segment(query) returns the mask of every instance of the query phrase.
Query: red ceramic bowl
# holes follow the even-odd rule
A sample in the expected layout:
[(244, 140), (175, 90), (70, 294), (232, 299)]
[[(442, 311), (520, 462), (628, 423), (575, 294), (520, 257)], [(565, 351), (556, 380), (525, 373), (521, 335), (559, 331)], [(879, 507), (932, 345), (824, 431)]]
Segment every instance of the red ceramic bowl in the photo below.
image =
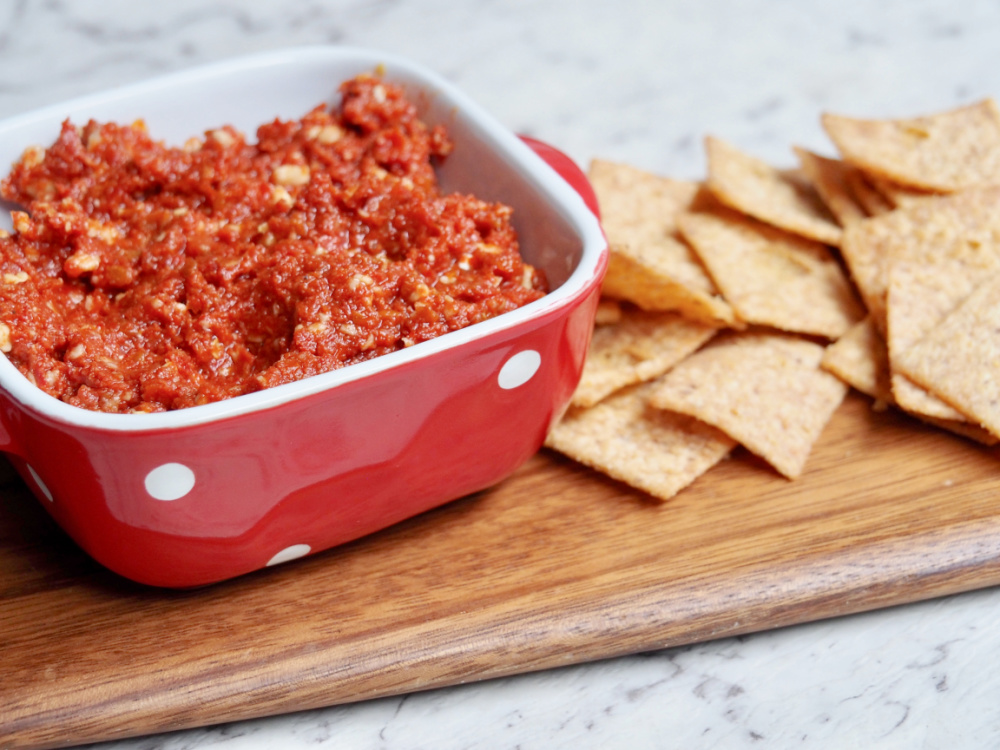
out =
[(545, 272), (553, 289), (545, 298), (505, 315), (365, 363), (227, 401), (168, 413), (123, 415), (92, 412), (67, 405), (35, 388), (4, 358), (0, 356), (0, 444), (50, 514), (95, 559), (125, 577), (157, 586), (188, 587), (218, 581), (344, 543), (502, 480), (539, 448), (550, 425), (563, 411), (580, 377), (607, 255), (589, 185), (571, 161), (540, 143), (528, 145), (504, 129), (461, 93), (435, 75), (389, 55), (345, 48), (306, 48), (239, 59), (84, 98), (0, 122), (0, 164), (11, 164), (28, 145), (51, 143), (63, 118), (129, 121), (142, 117), (155, 137), (176, 143), (212, 127), (230, 123), (248, 133), (270, 118), (300, 116), (319, 102), (332, 101), (340, 81), (376, 69), (406, 88), (428, 122), (445, 124), (456, 147), (439, 172), (443, 190), (464, 191), (512, 205), (525, 259)]

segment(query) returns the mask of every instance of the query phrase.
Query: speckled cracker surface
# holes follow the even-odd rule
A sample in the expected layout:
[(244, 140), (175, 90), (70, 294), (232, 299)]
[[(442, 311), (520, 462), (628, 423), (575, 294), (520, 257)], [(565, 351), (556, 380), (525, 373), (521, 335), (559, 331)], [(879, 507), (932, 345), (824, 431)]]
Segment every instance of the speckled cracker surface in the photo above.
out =
[[(971, 290), (966, 276), (992, 267), (996, 261), (1000, 226), (1000, 213), (994, 209), (1000, 202), (1000, 188), (984, 188), (921, 201), (907, 209), (901, 209), (854, 224), (845, 229), (842, 255), (877, 327), (886, 334), (891, 356), (895, 348), (904, 347), (928, 330), (936, 320)], [(894, 288), (891, 302), (889, 298), (890, 282)]]
[[(602, 223), (607, 219), (615, 229), (619, 223), (627, 223), (623, 233), (672, 234), (676, 229), (675, 217), (678, 213), (689, 208), (700, 190), (700, 183), (659, 176), (629, 165), (595, 158), (591, 163), (588, 172), (588, 178), (596, 191), (602, 213)], [(650, 206), (636, 204), (640, 197), (647, 195), (658, 213), (655, 229), (644, 225), (650, 213)], [(604, 211), (611, 211), (611, 216), (604, 219)], [(632, 224), (644, 224), (638, 228)]]
[[(611, 244), (608, 267), (601, 291), (612, 297), (632, 302), (641, 308), (653, 311), (675, 311), (697, 320), (721, 326), (734, 325), (738, 322), (731, 306), (713, 288), (711, 293), (695, 290), (676, 280), (672, 273), (678, 267), (694, 262), (694, 252), (685, 244), (668, 237), (655, 249), (647, 248), (636, 253), (624, 246)], [(705, 273), (699, 266), (699, 273)]]
[(647, 310), (678, 311), (699, 320), (730, 324), (735, 320), (732, 310), (722, 298), (690, 247), (677, 236), (675, 216), (690, 205), (698, 190), (698, 184), (660, 177), (629, 166), (596, 159), (591, 165), (588, 176), (597, 196), (601, 211), (602, 224), (610, 246), (609, 264), (603, 286), (605, 295), (630, 301)]
[[(877, 404), (896, 404), (890, 377), (887, 346), (870, 319), (866, 318), (836, 342), (826, 348), (820, 365), (854, 388), (876, 399)], [(989, 446), (997, 444), (998, 438), (977, 425), (971, 424), (955, 410), (951, 410), (960, 418), (944, 418), (918, 413), (911, 414), (927, 423)]]
[(785, 331), (802, 333), (834, 339), (842, 335), (866, 314), (839, 264), (825, 245), (791, 234), (730, 210), (682, 214), (678, 221), (682, 233), (696, 251), (739, 318), (749, 323), (771, 326)]
[[(869, 310), (872, 322), (887, 341), (890, 329), (894, 331), (899, 342), (913, 337), (905, 333), (915, 327), (925, 329), (927, 324), (920, 321), (927, 315), (932, 319), (935, 315), (930, 308), (924, 308), (919, 296), (905, 292), (896, 294), (895, 323), (889, 323), (890, 312), (889, 293), (891, 273), (894, 266), (913, 262), (918, 276), (924, 274), (920, 269), (937, 254), (939, 239), (954, 233), (960, 222), (937, 219), (934, 213), (940, 205), (947, 206), (950, 201), (967, 199), (956, 197), (929, 202), (906, 210), (893, 211), (850, 226), (845, 232), (841, 251), (853, 279)], [(913, 413), (939, 419), (958, 420), (963, 419), (955, 410), (896, 374), (890, 374), (890, 383), (893, 390), (893, 402)], [(897, 275), (901, 280), (913, 275), (898, 270)], [(909, 285), (899, 281), (901, 289)]]
[(574, 406), (591, 406), (617, 390), (631, 384), (652, 380), (668, 370), (711, 338), (718, 331), (715, 327), (687, 319), (674, 313), (659, 313), (627, 308), (621, 310), (621, 319), (613, 324), (600, 326), (595, 329), (581, 379), (572, 399)]
[(846, 174), (845, 178), (852, 192), (869, 216), (878, 216), (890, 212), (896, 207), (889, 198), (876, 188), (869, 177), (859, 169), (855, 168)]
[(923, 203), (899, 213), (898, 234), (890, 250), (887, 272), (887, 341), (893, 378), (893, 391), (898, 404), (909, 411), (943, 419), (961, 419), (961, 415), (939, 399), (908, 382), (899, 372), (898, 358), (930, 331), (973, 290), (982, 279), (1000, 270), (1000, 213), (995, 209), (1000, 203), (1000, 188), (967, 191), (953, 196)]
[(1000, 187), (966, 192), (896, 212), (892, 223), (895, 237), (884, 247), (888, 257), (886, 276), (890, 359), (917, 341), (973, 290), (982, 279), (1000, 268)]
[(813, 185), (826, 206), (842, 227), (865, 218), (869, 215), (852, 190), (850, 184), (850, 175), (858, 169), (840, 160), (825, 157), (804, 149), (796, 147), (795, 152), (803, 172)]
[(890, 382), (894, 403), (902, 409), (916, 416), (960, 422), (966, 420), (960, 412), (925, 389), (915, 383), (908, 376), (893, 370), (890, 364)]
[(927, 336), (899, 355), (899, 363), (913, 379), (953, 405), (977, 424), (981, 425), (995, 435), (1000, 436), (1000, 313), (1000, 272), (981, 284), (954, 310), (943, 319)]
[(831, 114), (822, 115), (822, 125), (844, 159), (867, 171), (903, 185), (933, 191), (952, 192), (971, 187), (1000, 183), (1000, 110), (991, 98), (971, 105), (925, 117), (881, 120), (858, 119)]
[(852, 278), (877, 328), (881, 331), (885, 330), (886, 309), (887, 271), (890, 249), (896, 238), (896, 224), (900, 223), (896, 211), (860, 222), (856, 222), (845, 228), (841, 250), (841, 254)]
[(733, 440), (720, 431), (693, 418), (649, 408), (647, 402), (650, 384), (630, 387), (589, 409), (571, 409), (549, 433), (545, 445), (577, 461), (663, 500), (671, 498), (726, 456), (735, 445)]
[(789, 479), (800, 475), (815, 442), (846, 394), (847, 386), (839, 379), (819, 367), (824, 348), (818, 344), (787, 336), (755, 332), (722, 334), (657, 381), (649, 403), (657, 407), (690, 415), (717, 427), (766, 461)]
[(808, 181), (776, 169), (760, 160), (745, 154), (718, 138), (708, 137), (705, 142), (708, 161), (708, 175), (706, 183), (711, 192), (728, 206), (767, 223), (824, 243), (839, 245), (842, 231)]
[(1000, 228), (1000, 212), (993, 210), (1000, 198), (1000, 188), (985, 188), (921, 201), (907, 209), (899, 209), (855, 223), (845, 229), (841, 252), (855, 283), (879, 330), (885, 332), (887, 328), (887, 299), (890, 269), (900, 263), (919, 265), (945, 262), (948, 256), (971, 258), (976, 254), (973, 245), (995, 245), (992, 235)]
[(825, 349), (821, 362), (821, 366), (861, 392), (887, 403), (893, 402), (889, 373), (888, 354), (884, 341), (872, 322), (869, 316), (855, 325), (843, 336)]
[(894, 208), (911, 208), (926, 200), (932, 200), (946, 194), (924, 191), (900, 185), (884, 178), (876, 176), (871, 176), (866, 179)]

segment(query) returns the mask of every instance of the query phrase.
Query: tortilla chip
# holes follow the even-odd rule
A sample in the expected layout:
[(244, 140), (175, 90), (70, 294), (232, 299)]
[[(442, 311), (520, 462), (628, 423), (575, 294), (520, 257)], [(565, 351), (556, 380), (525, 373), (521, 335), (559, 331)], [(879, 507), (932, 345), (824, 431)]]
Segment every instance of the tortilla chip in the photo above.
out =
[(895, 241), (896, 231), (895, 224), (900, 222), (893, 212), (849, 225), (845, 229), (840, 251), (852, 279), (878, 330), (884, 333), (886, 324), (886, 299), (889, 246)]
[(886, 310), (890, 267), (897, 258), (932, 258), (936, 244), (935, 233), (940, 232), (951, 236), (950, 243), (961, 242), (958, 238), (964, 224), (982, 222), (974, 216), (997, 198), (998, 194), (988, 189), (921, 201), (911, 208), (894, 210), (845, 227), (841, 252), (851, 275), (879, 331), (885, 334), (887, 325)]
[[(967, 423), (963, 415), (906, 379), (904, 383), (899, 374), (890, 372), (887, 346), (869, 317), (868, 317), (825, 351), (821, 366), (854, 388), (876, 399), (876, 407), (892, 405), (902, 408), (910, 414), (928, 423), (987, 444), (992, 441), (986, 432)], [(908, 386), (913, 389), (913, 393), (908, 394), (907, 403), (917, 403), (918, 409), (907, 409), (899, 404), (895, 393)]]
[(588, 177), (597, 193), (602, 213), (602, 223), (606, 220), (603, 215), (606, 207), (613, 212), (610, 220), (613, 225), (629, 222), (642, 223), (652, 211), (652, 207), (636, 204), (645, 201), (655, 202), (655, 209), (660, 212), (653, 228), (625, 226), (625, 231), (645, 231), (653, 235), (672, 235), (676, 230), (675, 216), (688, 208), (702, 187), (698, 182), (658, 176), (628, 165), (595, 158), (590, 165)]
[(913, 415), (927, 424), (944, 429), (958, 435), (990, 447), (1000, 444), (1000, 438), (980, 426), (967, 421), (944, 420), (920, 415)]
[(971, 105), (925, 117), (891, 120), (863, 120), (828, 114), (822, 116), (823, 126), (845, 160), (866, 171), (902, 185), (929, 191), (953, 192), (973, 187), (1000, 183), (1000, 110), (991, 98)]
[(694, 290), (670, 276), (678, 268), (693, 262), (694, 253), (688, 246), (670, 238), (664, 238), (656, 250), (635, 252), (627, 246), (610, 245), (609, 263), (602, 289), (603, 293), (612, 297), (629, 301), (644, 309), (652, 311), (675, 311), (693, 319), (717, 326), (736, 326), (738, 322), (732, 308), (714, 291), (708, 294)]
[(1000, 196), (1000, 188), (967, 191), (950, 197), (924, 202), (913, 208), (896, 212), (900, 218), (897, 227), (901, 232), (890, 248), (886, 304), (887, 310), (887, 340), (896, 401), (907, 410), (940, 418), (960, 420), (961, 416), (949, 406), (915, 388), (898, 374), (898, 358), (934, 329), (941, 320), (975, 289), (982, 279), (1000, 271), (1000, 213), (996, 209)]
[(795, 146), (794, 150), (804, 173), (815, 188), (821, 199), (842, 227), (865, 218), (869, 215), (851, 189), (848, 177), (856, 168), (840, 160), (825, 157)]
[(571, 409), (550, 432), (545, 445), (577, 461), (663, 500), (667, 500), (686, 487), (729, 453), (736, 443), (718, 430), (689, 417), (649, 408), (646, 403), (651, 384), (644, 384), (623, 390), (589, 409)]
[(719, 297), (716, 288), (690, 248), (676, 234), (675, 215), (690, 204), (698, 190), (698, 184), (659, 177), (628, 166), (595, 159), (588, 174), (601, 208), (602, 224), (610, 246), (609, 264), (602, 289), (607, 296), (631, 301), (643, 309), (663, 311), (678, 311), (696, 319), (723, 325), (733, 324), (735, 317), (729, 305)]
[(899, 352), (897, 359), (901, 368), (917, 382), (940, 396), (994, 435), (1000, 436), (1000, 379), (996, 376), (1000, 365), (1000, 273), (996, 273), (981, 284), (926, 336), (907, 350)]
[(833, 375), (819, 368), (824, 348), (818, 344), (787, 336), (754, 332), (721, 335), (655, 382), (650, 402), (653, 406), (694, 416), (720, 429), (766, 461), (789, 479), (800, 475), (814, 443), (846, 394), (847, 386)]
[(825, 245), (778, 229), (728, 209), (719, 211), (683, 214), (677, 219), (683, 235), (695, 249), (725, 297), (741, 319), (747, 322), (834, 339), (842, 335), (865, 314), (839, 264)]
[(626, 308), (619, 323), (595, 328), (581, 380), (570, 402), (576, 406), (592, 406), (619, 389), (631, 384), (651, 380), (661, 375), (712, 337), (718, 330), (714, 327), (687, 319), (674, 313), (658, 313)]
[(896, 206), (881, 192), (876, 188), (867, 175), (857, 168), (853, 168), (846, 174), (845, 179), (853, 194), (869, 216), (879, 216), (893, 210)]
[(843, 336), (825, 349), (820, 365), (854, 388), (886, 404), (894, 403), (889, 374), (888, 352), (884, 341), (869, 316), (855, 325)]
[(905, 347), (919, 339), (976, 287), (984, 276), (1000, 266), (1000, 188), (971, 191), (925, 203), (870, 222), (888, 220), (885, 226), (891, 226), (895, 237), (883, 246), (887, 257), (885, 283), (890, 316), (890, 357), (894, 344)]
[(880, 194), (895, 208), (911, 208), (923, 201), (930, 200), (941, 197), (946, 194), (920, 190), (900, 185), (878, 176), (867, 176), (867, 180), (873, 187)]
[(890, 363), (890, 380), (894, 401), (900, 408), (916, 416), (958, 422), (966, 421), (964, 415), (954, 408), (915, 383), (901, 372), (893, 371)]
[(617, 323), (622, 319), (623, 315), (622, 306), (617, 300), (602, 298), (599, 302), (595, 314), (595, 326), (602, 326)]
[[(822, 367), (856, 389), (876, 399), (876, 407), (895, 404), (889, 373), (888, 353), (886, 345), (870, 318), (866, 318), (840, 339), (826, 349), (821, 363)], [(945, 419), (922, 414), (910, 413), (923, 422), (989, 446), (997, 444), (1000, 440), (979, 426), (968, 423), (964, 417), (957, 419)]]
[(840, 245), (841, 229), (810, 184), (805, 180), (780, 171), (760, 160), (745, 154), (719, 139), (709, 136), (705, 141), (708, 160), (707, 186), (722, 202), (735, 209), (764, 222), (802, 236), (832, 245)]

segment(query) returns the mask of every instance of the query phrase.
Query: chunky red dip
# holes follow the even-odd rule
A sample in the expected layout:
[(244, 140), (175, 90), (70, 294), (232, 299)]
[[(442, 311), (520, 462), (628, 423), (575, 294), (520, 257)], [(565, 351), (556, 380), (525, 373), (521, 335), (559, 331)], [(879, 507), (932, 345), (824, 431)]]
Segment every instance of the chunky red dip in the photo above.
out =
[(400, 89), (374, 76), (362, 76), (341, 85), (342, 103), (332, 111), (319, 106), (298, 121), (276, 121), (259, 127), (255, 144), (228, 125), (174, 148), (152, 140), (142, 124), (64, 124), (58, 140), (47, 149), (29, 149), (0, 186), (3, 197), (27, 209), (13, 212), (14, 233), (0, 232), (0, 348), (25, 376), (51, 395), (76, 406), (109, 412), (158, 412), (214, 402), (368, 360), (515, 309), (544, 295), (547, 285), (538, 271), (521, 261), (510, 208), (466, 195), (440, 193), (432, 163), (453, 148), (444, 129), (424, 125)]

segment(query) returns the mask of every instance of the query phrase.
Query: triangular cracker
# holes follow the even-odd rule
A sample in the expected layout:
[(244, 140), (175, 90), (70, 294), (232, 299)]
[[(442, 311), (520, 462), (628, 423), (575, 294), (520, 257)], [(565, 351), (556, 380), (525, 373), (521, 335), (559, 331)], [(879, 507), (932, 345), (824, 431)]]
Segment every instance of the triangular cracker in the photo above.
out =
[(823, 352), (823, 346), (794, 337), (756, 332), (721, 334), (657, 381), (650, 402), (653, 406), (694, 416), (722, 430), (789, 478), (800, 476), (813, 445), (846, 393), (847, 387), (842, 381), (819, 367)]
[(1000, 213), (996, 209), (1000, 196), (1000, 187), (965, 192), (933, 201), (925, 201), (910, 209), (898, 211), (897, 236), (889, 250), (887, 294), (887, 339), (895, 399), (902, 407), (910, 411), (943, 419), (960, 419), (961, 415), (938, 399), (929, 396), (899, 375), (898, 357), (925, 336), (987, 276), (1000, 270)]
[(894, 208), (911, 208), (923, 201), (940, 197), (947, 194), (925, 191), (903, 186), (876, 175), (870, 175), (865, 178)]
[(840, 250), (851, 277), (868, 310), (876, 327), (881, 331), (885, 331), (886, 311), (887, 269), (891, 248), (897, 237), (897, 225), (902, 222), (895, 211), (850, 224), (845, 229)]
[[(909, 259), (916, 263), (934, 258), (942, 242), (951, 246), (963, 243), (968, 230), (977, 231), (975, 227), (1000, 219), (992, 207), (1000, 197), (996, 189), (983, 189), (923, 200), (908, 208), (895, 210), (852, 224), (845, 229), (841, 252), (855, 283), (879, 330), (886, 332), (886, 309), (890, 267), (899, 259)], [(979, 233), (987, 236), (993, 230), (991, 226)], [(969, 237), (974, 241), (983, 242), (986, 238)]]
[(589, 178), (597, 196), (601, 211), (602, 224), (610, 246), (609, 264), (602, 291), (609, 296), (630, 301), (647, 310), (678, 311), (696, 319), (723, 325), (733, 324), (735, 317), (692, 251), (676, 234), (675, 215), (689, 206), (698, 190), (698, 184), (660, 177), (629, 166), (595, 159), (590, 166)]
[(1000, 183), (1000, 110), (991, 98), (971, 105), (924, 117), (904, 119), (875, 120), (859, 119), (830, 114), (822, 115), (822, 125), (844, 159), (867, 171), (902, 185), (931, 191), (952, 192), (972, 187)]
[(839, 264), (825, 245), (787, 232), (728, 209), (681, 214), (678, 221), (683, 235), (695, 249), (725, 297), (740, 318), (748, 323), (766, 325), (787, 331), (803, 333), (834, 339), (841, 336), (865, 314)]
[(574, 406), (592, 406), (619, 389), (631, 384), (651, 380), (661, 375), (712, 337), (718, 331), (715, 327), (687, 319), (675, 313), (661, 313), (632, 309), (622, 309), (620, 320), (614, 324), (601, 326), (595, 329), (581, 379), (572, 399)]
[[(826, 348), (820, 365), (854, 388), (876, 399), (876, 407), (883, 408), (887, 405), (896, 405), (890, 378), (887, 346), (870, 318), (866, 318), (836, 342)], [(988, 446), (996, 445), (999, 439), (977, 425), (967, 422), (963, 416), (958, 419), (947, 419), (911, 412), (912, 415), (924, 422)]]
[(881, 192), (876, 188), (868, 176), (861, 169), (853, 168), (845, 175), (845, 179), (852, 193), (869, 216), (879, 216), (893, 210), (896, 206)]
[(890, 380), (894, 401), (902, 409), (917, 416), (958, 422), (965, 421), (964, 415), (956, 409), (925, 389), (915, 383), (903, 373), (894, 371), (890, 363)]
[(955, 309), (949, 314), (924, 338), (896, 357), (901, 367), (920, 384), (939, 395), (994, 435), (1000, 436), (1000, 379), (996, 376), (1000, 368), (1000, 272), (981, 284)]
[(813, 185), (827, 207), (842, 227), (865, 218), (869, 215), (852, 190), (849, 181), (851, 173), (858, 169), (840, 160), (828, 158), (796, 146), (794, 150), (804, 173)]
[(754, 157), (747, 155), (718, 138), (709, 136), (705, 140), (708, 163), (707, 187), (726, 205), (769, 224), (785, 229), (790, 232), (832, 245), (839, 245), (841, 237), (841, 229), (807, 180), (795, 178), (792, 174), (781, 171)]
[(545, 445), (582, 463), (663, 500), (669, 499), (726, 456), (736, 443), (720, 431), (693, 418), (649, 408), (646, 401), (652, 384), (645, 384), (625, 389), (593, 407), (586, 409), (571, 409), (548, 435)]
[(623, 314), (622, 304), (618, 300), (603, 298), (599, 302), (595, 314), (595, 326), (601, 326), (613, 324), (622, 320)]
[(825, 349), (821, 362), (822, 367), (856, 389), (886, 404), (893, 403), (893, 398), (889, 374), (888, 354), (884, 341), (869, 316), (855, 325), (843, 336)]

